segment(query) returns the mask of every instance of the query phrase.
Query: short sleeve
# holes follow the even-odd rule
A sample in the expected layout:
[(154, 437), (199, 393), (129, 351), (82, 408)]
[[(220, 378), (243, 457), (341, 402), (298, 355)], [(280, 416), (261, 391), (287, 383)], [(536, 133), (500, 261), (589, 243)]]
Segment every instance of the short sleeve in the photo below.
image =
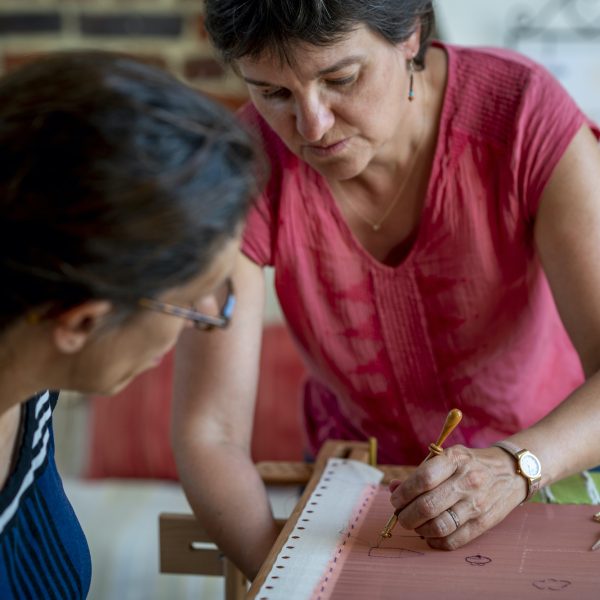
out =
[(256, 200), (248, 215), (243, 235), (241, 248), (243, 253), (254, 262), (260, 266), (272, 266), (274, 262), (274, 256), (278, 229), (279, 209), (281, 202), (281, 185), (282, 175), (289, 152), (279, 138), (259, 115), (254, 107), (249, 103), (240, 110), (238, 116), (245, 126), (250, 129), (261, 145), (268, 161), (270, 172), (268, 180), (264, 190)]
[(560, 83), (545, 69), (538, 65), (533, 65), (524, 93), (519, 116), (518, 114), (514, 162), (517, 174), (516, 182), (518, 195), (522, 200), (525, 214), (532, 218), (536, 214), (542, 194), (556, 166), (576, 134), (584, 124), (588, 124), (598, 138), (600, 131), (581, 111)]
[(247, 219), (242, 239), (241, 249), (243, 253), (255, 263), (261, 266), (269, 266), (273, 265), (273, 241), (274, 237), (273, 226), (273, 217), (270, 203), (267, 194), (263, 193), (259, 197), (250, 211)]

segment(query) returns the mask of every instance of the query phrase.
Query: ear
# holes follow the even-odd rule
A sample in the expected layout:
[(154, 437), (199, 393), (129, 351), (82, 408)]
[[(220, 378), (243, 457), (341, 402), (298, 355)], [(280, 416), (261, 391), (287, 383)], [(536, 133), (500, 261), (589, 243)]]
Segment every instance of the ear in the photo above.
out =
[(420, 47), (421, 35), (421, 24), (419, 20), (416, 25), (413, 33), (407, 39), (400, 43), (400, 47), (403, 53), (406, 60), (408, 61), (416, 56), (418, 52)]
[(109, 301), (101, 300), (91, 300), (67, 310), (56, 317), (53, 332), (54, 343), (59, 351), (66, 354), (71, 354), (80, 351), (103, 320), (111, 311), (113, 307)]

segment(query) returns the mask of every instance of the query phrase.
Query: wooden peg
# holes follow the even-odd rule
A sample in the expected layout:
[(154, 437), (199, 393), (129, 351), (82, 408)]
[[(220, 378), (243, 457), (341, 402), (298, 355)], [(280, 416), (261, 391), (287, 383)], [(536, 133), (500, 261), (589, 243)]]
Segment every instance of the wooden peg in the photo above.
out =
[(369, 437), (369, 465), (373, 467), (377, 467), (377, 439), (374, 437)]

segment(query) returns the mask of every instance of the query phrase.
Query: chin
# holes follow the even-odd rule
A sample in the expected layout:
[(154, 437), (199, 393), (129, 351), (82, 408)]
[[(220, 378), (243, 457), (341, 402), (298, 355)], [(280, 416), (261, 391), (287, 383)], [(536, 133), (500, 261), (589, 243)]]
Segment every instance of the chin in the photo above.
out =
[(121, 391), (132, 381), (134, 377), (131, 377), (118, 383), (99, 393), (104, 396), (113, 396)]
[(332, 161), (329, 163), (323, 163), (317, 164), (313, 163), (310, 165), (324, 177), (331, 180), (340, 181), (350, 180), (360, 175), (367, 165), (361, 161), (355, 160), (350, 161), (346, 160), (342, 161)]
[(120, 381), (112, 388), (111, 395), (117, 393), (123, 389), (135, 379), (140, 375), (145, 372), (155, 369), (159, 365), (156, 361), (152, 363), (140, 368), (133, 373), (128, 374), (124, 379)]
[(106, 396), (111, 396), (116, 394), (123, 390), (126, 386), (130, 384), (137, 376), (143, 372), (154, 367), (151, 365), (139, 370), (134, 373), (130, 373), (125, 376), (117, 382), (111, 385), (107, 385), (103, 390), (96, 393)]

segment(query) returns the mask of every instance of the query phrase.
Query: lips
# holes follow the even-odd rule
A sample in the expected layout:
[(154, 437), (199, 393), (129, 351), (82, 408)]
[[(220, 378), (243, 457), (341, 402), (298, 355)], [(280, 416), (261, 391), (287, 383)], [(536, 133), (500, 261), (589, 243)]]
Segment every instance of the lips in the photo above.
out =
[(345, 149), (348, 143), (348, 138), (345, 138), (331, 144), (323, 145), (306, 145), (305, 147), (309, 152), (318, 156), (330, 156), (338, 153)]
[(343, 139), (336, 142), (330, 144), (322, 145), (313, 145), (309, 146), (310, 148), (320, 150), (325, 150), (330, 149), (338, 145), (343, 143), (345, 140)]

